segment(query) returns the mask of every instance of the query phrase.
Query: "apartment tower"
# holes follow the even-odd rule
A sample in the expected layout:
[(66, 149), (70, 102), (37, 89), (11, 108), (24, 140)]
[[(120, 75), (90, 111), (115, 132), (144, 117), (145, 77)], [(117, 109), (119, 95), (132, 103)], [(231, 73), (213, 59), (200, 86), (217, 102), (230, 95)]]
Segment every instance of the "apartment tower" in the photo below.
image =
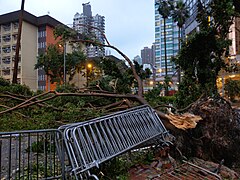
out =
[[(88, 35), (93, 38), (100, 43), (104, 44), (106, 42), (102, 33), (105, 33), (105, 17), (98, 14), (97, 14), (94, 16), (92, 16), (91, 6), (90, 3), (83, 3), (83, 13), (79, 14), (78, 12), (74, 15), (73, 22), (73, 28), (83, 35)], [(104, 48), (100, 48), (96, 46), (92, 45), (91, 45), (87, 47), (86, 47), (85, 51), (87, 56), (90, 57), (98, 57), (103, 56), (105, 55), (105, 51)], [(98, 29), (93, 28), (91, 27), (95, 27)]]
[[(43, 70), (36, 70), (34, 69), (37, 59), (38, 54), (45, 52), (47, 46), (56, 42), (53, 35), (53, 31), (54, 27), (61, 23), (48, 15), (37, 17), (25, 11), (24, 11), (23, 15), (23, 19), (21, 39), (20, 52), (19, 51), (20, 60), (18, 66), (18, 72), (17, 79), (20, 84), (24, 84), (28, 86), (33, 90), (49, 90), (46, 88), (50, 88), (47, 79)], [(16, 11), (1, 15), (0, 16), (0, 76), (10, 81), (12, 81), (13, 72), (15, 56), (16, 45), (18, 33), (18, 24), (20, 11)]]

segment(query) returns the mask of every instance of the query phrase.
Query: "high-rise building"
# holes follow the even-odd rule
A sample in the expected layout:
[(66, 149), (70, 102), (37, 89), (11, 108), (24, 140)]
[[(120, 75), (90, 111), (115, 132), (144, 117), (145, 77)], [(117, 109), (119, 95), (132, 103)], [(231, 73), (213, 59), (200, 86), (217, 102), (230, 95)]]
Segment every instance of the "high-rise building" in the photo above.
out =
[(142, 65), (143, 64), (153, 64), (153, 53), (154, 53), (152, 48), (144, 47), (145, 48), (141, 50)]
[[(155, 0), (155, 51), (155, 57), (156, 77), (156, 81), (163, 81), (165, 76), (165, 53), (164, 34), (164, 26), (163, 19), (159, 13), (158, 10), (158, 6), (159, 0)], [(175, 23), (171, 17), (170, 17), (166, 19), (166, 42), (167, 62), (167, 70), (168, 76), (172, 76), (176, 70), (174, 66), (174, 63), (170, 60), (173, 56), (177, 55), (178, 51), (178, 30), (177, 23)], [(177, 76), (172, 77), (177, 79)]]
[(198, 22), (197, 23), (196, 19), (198, 12), (198, 7), (197, 7), (199, 2), (201, 2), (201, 5), (205, 7), (206, 6), (208, 5), (211, 0), (184, 0), (184, 2), (188, 8), (189, 12), (189, 18), (186, 20), (184, 28), (184, 34), (187, 35), (197, 31), (199, 31)]
[[(54, 27), (61, 23), (48, 15), (37, 17), (25, 11), (24, 11), (23, 15), (23, 19), (21, 39), (20, 52), (19, 51), (20, 60), (18, 66), (18, 72), (17, 79), (19, 83), (24, 84), (28, 86), (33, 90), (46, 90), (49, 85), (45, 75), (44, 70), (35, 70), (34, 67), (37, 62), (37, 58), (38, 54), (45, 52), (46, 48), (49, 44), (53, 44), (57, 42), (54, 37), (53, 32)], [(1, 15), (0, 16), (0, 76), (10, 81), (12, 81), (13, 72), (16, 46), (18, 33), (18, 27), (19, 15), (20, 11), (16, 11)]]
[[(94, 16), (92, 16), (91, 6), (90, 3), (84, 3), (83, 6), (83, 13), (79, 14), (78, 12), (74, 15), (73, 22), (73, 28), (83, 35), (89, 35), (95, 38), (96, 41), (103, 44), (105, 43), (105, 41), (103, 33), (105, 33), (105, 17), (98, 14), (97, 14)], [(91, 45), (87, 47), (86, 48), (85, 50), (88, 57), (93, 57), (104, 56), (105, 52), (104, 48), (102, 48), (95, 46)], [(96, 28), (91, 28), (94, 27)]]

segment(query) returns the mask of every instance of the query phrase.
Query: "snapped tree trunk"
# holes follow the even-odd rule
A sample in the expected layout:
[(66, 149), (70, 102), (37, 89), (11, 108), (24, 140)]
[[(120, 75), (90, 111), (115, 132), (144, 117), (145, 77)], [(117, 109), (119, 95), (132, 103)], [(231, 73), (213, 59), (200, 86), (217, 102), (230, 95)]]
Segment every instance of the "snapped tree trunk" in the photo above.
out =
[(19, 56), (20, 44), (21, 38), (22, 26), (23, 18), (24, 6), (25, 0), (22, 0), (20, 13), (19, 17), (19, 21), (18, 32), (17, 38), (16, 51), (15, 56), (14, 67), (13, 74), (12, 83), (15, 84), (17, 83), (18, 66), (19, 60)]

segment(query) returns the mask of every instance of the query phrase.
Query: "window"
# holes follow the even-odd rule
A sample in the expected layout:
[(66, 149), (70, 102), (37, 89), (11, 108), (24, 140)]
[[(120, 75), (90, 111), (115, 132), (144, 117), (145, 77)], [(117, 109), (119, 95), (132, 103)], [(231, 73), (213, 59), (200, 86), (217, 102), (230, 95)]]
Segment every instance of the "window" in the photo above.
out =
[(43, 31), (39, 31), (38, 33), (38, 37), (41, 38), (42, 37), (46, 37), (46, 31), (44, 29)]
[(2, 37), (3, 41), (6, 42), (10, 42), (11, 38), (11, 35), (6, 35)]
[(38, 89), (44, 91), (46, 87), (44, 86), (39, 86)]
[(6, 46), (8, 47), (3, 47), (2, 50), (4, 53), (10, 53), (11, 51), (11, 50), (10, 46)]
[(155, 38), (160, 38), (160, 33), (156, 33), (155, 36)]
[(159, 32), (160, 31), (160, 27), (156, 27), (155, 30), (155, 32)]
[(38, 48), (46, 48), (46, 42), (39, 42), (38, 44)]
[(45, 75), (39, 75), (38, 78), (39, 81), (44, 81), (45, 79)]
[(10, 56), (6, 56), (8, 57), (4, 57), (2, 60), (3, 63), (6, 64), (10, 64), (11, 60)]

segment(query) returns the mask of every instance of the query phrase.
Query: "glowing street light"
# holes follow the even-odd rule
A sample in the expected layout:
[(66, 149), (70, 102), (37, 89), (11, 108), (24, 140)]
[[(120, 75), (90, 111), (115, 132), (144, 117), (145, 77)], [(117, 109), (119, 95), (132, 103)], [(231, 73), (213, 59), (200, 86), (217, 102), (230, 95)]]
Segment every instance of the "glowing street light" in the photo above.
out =
[(87, 64), (87, 66), (90, 70), (92, 68), (92, 64), (88, 63), (90, 64)]
[(87, 85), (87, 88), (89, 83), (89, 78), (90, 72), (92, 68), (92, 64), (90, 63), (88, 63), (86, 69), (87, 67), (86, 71), (86, 75)]

